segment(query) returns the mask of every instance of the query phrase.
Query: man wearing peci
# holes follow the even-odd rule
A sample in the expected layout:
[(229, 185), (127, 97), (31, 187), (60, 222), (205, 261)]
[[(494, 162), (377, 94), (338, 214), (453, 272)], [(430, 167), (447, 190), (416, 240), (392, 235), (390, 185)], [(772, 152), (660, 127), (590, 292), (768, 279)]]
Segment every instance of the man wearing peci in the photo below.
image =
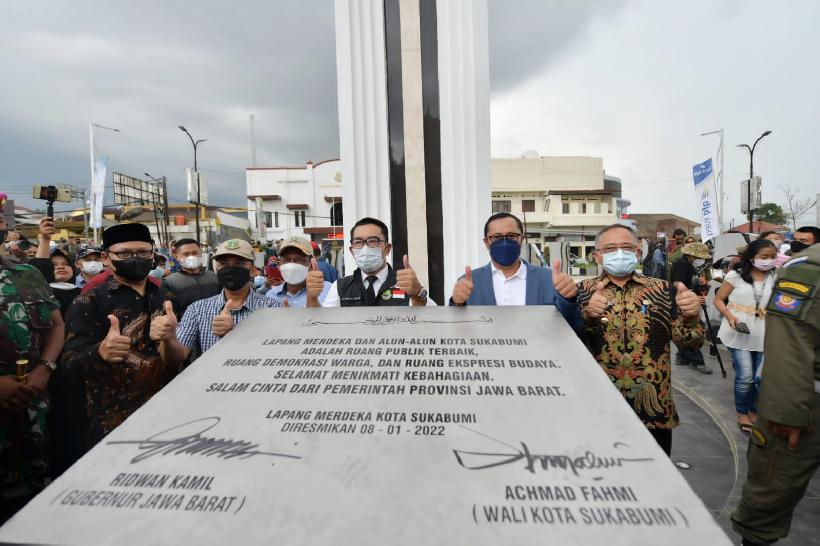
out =
[(484, 226), (484, 243), (490, 254), (490, 263), (474, 270), (467, 266), (464, 275), (456, 283), (449, 303), (456, 306), (471, 305), (554, 305), (574, 330), (579, 331), (582, 322), (580, 310), (576, 301), (577, 287), (569, 275), (560, 272), (560, 261), (555, 261), (553, 270), (529, 264), (520, 257), (522, 236), (524, 232), (523, 223), (515, 216), (506, 212), (500, 212), (489, 217)]
[(366, 217), (358, 221), (351, 230), (350, 251), (356, 262), (357, 268), (352, 274), (339, 279), (330, 287), (323, 302), (319, 304), (319, 297), (324, 287), (324, 276), (321, 270), (315, 270), (308, 273), (307, 282), (307, 307), (388, 306), (414, 306), (437, 305), (427, 296), (427, 290), (422, 286), (410, 264), (407, 256), (403, 257), (404, 268), (396, 271), (388, 264), (387, 258), (393, 248), (389, 242), (389, 231), (386, 225), (378, 219)]

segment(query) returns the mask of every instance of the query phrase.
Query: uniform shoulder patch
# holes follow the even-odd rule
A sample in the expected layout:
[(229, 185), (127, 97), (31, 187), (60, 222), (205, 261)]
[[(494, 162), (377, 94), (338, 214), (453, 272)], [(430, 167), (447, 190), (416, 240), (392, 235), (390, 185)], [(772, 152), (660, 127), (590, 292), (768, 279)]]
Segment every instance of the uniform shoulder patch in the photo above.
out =
[(793, 291), (800, 294), (804, 295), (808, 295), (811, 291), (813, 287), (805, 283), (798, 282), (789, 280), (780, 280), (777, 284), (777, 288), (782, 289)]
[(784, 269), (803, 263), (804, 263), (808, 260), (808, 256), (800, 256), (802, 257), (795, 258), (785, 263), (782, 267)]
[(801, 315), (802, 309), (805, 303), (805, 299), (785, 292), (778, 289), (773, 295), (768, 306), (768, 310), (774, 312), (784, 315), (798, 317)]

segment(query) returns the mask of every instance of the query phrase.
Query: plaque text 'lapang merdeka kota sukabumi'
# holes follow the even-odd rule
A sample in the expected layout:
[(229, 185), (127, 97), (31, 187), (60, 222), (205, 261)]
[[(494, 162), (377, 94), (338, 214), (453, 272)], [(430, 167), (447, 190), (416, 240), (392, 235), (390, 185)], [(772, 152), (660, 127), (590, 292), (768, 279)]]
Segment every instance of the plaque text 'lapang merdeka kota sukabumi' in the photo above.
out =
[(551, 307), (276, 309), (261, 311), (231, 332), (0, 529), (0, 542), (31, 544), (131, 544), (431, 545), (480, 544), (651, 545), (730, 544), (711, 516), (618, 393), (558, 312)]

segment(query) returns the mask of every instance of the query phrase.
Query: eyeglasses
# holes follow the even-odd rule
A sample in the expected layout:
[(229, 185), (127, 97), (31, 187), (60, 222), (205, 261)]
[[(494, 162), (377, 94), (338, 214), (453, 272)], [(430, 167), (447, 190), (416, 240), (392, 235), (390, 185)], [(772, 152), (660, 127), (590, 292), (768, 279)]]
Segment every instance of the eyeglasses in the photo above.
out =
[(503, 240), (508, 240), (512, 241), (517, 242), (521, 239), (521, 233), (508, 233), (506, 234), (496, 234), (488, 236), (487, 239), (490, 243), (494, 243)]
[(596, 250), (601, 253), (606, 254), (614, 252), (618, 250), (622, 250), (626, 251), (635, 252), (638, 248), (633, 244), (625, 244), (619, 245), (611, 244), (606, 246), (602, 248), (597, 248)]
[(371, 248), (376, 248), (388, 242), (377, 237), (373, 236), (365, 239), (357, 238), (350, 240), (350, 246), (355, 249), (361, 249), (365, 244)]
[(124, 260), (126, 259), (130, 259), (136, 256), (140, 258), (149, 259), (154, 257), (154, 249), (146, 249), (144, 250), (132, 251), (128, 250), (122, 251), (110, 251), (109, 254), (114, 256), (118, 259)]

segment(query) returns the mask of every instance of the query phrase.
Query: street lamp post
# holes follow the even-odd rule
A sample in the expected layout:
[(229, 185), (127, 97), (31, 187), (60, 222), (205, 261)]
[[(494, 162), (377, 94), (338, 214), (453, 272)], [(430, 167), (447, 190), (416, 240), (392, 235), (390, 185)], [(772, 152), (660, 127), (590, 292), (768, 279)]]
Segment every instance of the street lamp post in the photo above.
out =
[(753, 233), (753, 213), (751, 197), (751, 188), (753, 181), (754, 174), (753, 173), (753, 155), (757, 144), (765, 137), (769, 135), (773, 131), (766, 130), (757, 139), (751, 147), (746, 144), (739, 144), (735, 147), (744, 147), (750, 152), (750, 175), (747, 187), (747, 209), (749, 225), (749, 233)]
[(194, 170), (196, 174), (196, 182), (197, 182), (195, 207), (196, 217), (196, 239), (199, 244), (200, 242), (200, 181), (197, 163), (197, 146), (208, 139), (195, 140), (185, 127), (181, 125), (177, 127), (188, 136), (193, 146), (194, 154)]

